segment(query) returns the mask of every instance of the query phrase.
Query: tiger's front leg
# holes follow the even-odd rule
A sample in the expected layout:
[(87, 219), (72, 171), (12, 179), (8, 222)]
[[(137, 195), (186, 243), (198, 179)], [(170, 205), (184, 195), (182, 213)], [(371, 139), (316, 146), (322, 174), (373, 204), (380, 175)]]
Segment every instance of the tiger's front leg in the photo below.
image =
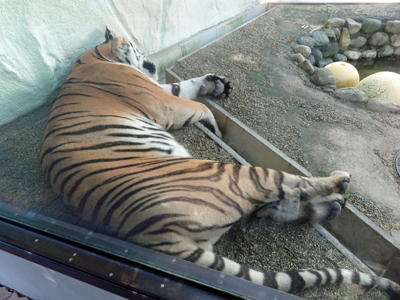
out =
[(177, 83), (160, 85), (163, 90), (170, 94), (186, 99), (190, 100), (194, 100), (199, 97), (210, 97), (220, 99), (228, 97), (232, 92), (233, 88), (233, 84), (225, 78), (211, 74), (206, 75), (201, 77), (195, 78)]

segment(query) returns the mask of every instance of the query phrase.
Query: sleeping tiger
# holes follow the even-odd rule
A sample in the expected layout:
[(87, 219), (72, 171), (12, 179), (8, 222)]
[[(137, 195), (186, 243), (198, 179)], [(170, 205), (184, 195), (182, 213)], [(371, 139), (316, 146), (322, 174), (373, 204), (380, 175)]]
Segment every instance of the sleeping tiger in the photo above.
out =
[(42, 169), (55, 192), (62, 196), (64, 202), (85, 220), (98, 224), (99, 228), (120, 238), (142, 246), (263, 285), (291, 293), (295, 293), (312, 286), (335, 283), (355, 283), (369, 288), (378, 287), (394, 297), (400, 298), (400, 286), (390, 280), (348, 270), (328, 269), (274, 272), (259, 272), (212, 253), (213, 245), (231, 226), (245, 215), (270, 218), (282, 222), (301, 220), (333, 219), (338, 216), (345, 205), (344, 194), (351, 177), (347, 172), (336, 171), (326, 178), (307, 178), (269, 169), (232, 165), (194, 159), (167, 131), (197, 122), (201, 122), (220, 138), (221, 134), (212, 114), (206, 106), (193, 100), (199, 97), (228, 97), (232, 91), (232, 83), (222, 77), (209, 75), (174, 84), (157, 84), (157, 67), (125, 37), (118, 37), (107, 28), (104, 43), (91, 49), (82, 55), (73, 68), (54, 103), (49, 119), (40, 156)]

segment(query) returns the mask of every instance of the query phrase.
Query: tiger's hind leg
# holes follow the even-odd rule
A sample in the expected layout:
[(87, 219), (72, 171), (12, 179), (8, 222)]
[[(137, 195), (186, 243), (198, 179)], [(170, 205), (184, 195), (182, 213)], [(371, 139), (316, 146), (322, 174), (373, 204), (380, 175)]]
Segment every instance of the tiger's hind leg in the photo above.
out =
[[(298, 201), (289, 201), (288, 199), (278, 200), (260, 206), (256, 208), (251, 212), (250, 216), (261, 218), (262, 217), (266, 217), (274, 221), (281, 223), (293, 222), (297, 221), (304, 222), (308, 221), (331, 220), (337, 217), (342, 211), (346, 205), (346, 201), (342, 194), (344, 194), (348, 186), (348, 182), (344, 180), (341, 184), (340, 189), (331, 193), (314, 194), (302, 198), (300, 196)], [(330, 175), (336, 176), (340, 172), (335, 172)]]
[(168, 93), (178, 97), (190, 100), (194, 100), (199, 97), (210, 97), (220, 99), (228, 97), (232, 92), (233, 88), (233, 84), (224, 77), (217, 76), (212, 74), (207, 74), (207, 75), (200, 77), (176, 83), (170, 84), (164, 84), (160, 85), (162, 89)]
[(323, 220), (331, 220), (337, 217), (345, 207), (346, 202), (343, 196), (339, 192), (324, 196), (318, 196), (313, 198), (308, 201), (292, 202), (285, 200), (280, 200), (268, 203), (251, 214), (259, 218), (266, 217), (271, 220), (279, 223), (298, 222), (316, 221)]

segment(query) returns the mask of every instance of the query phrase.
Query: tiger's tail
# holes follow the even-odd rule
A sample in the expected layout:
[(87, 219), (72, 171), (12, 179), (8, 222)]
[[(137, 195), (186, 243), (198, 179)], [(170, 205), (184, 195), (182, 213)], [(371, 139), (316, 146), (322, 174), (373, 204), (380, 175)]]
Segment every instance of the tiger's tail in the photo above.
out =
[(199, 247), (189, 255), (181, 258), (197, 264), (220, 271), (226, 274), (235, 276), (244, 279), (288, 293), (295, 294), (307, 288), (331, 284), (355, 284), (370, 289), (378, 288), (389, 295), (393, 299), (400, 299), (400, 285), (388, 279), (360, 272), (343, 269), (331, 269), (327, 268), (315, 269), (297, 270), (274, 272), (261, 272), (250, 269), (226, 258), (218, 255), (209, 251), (204, 250)]

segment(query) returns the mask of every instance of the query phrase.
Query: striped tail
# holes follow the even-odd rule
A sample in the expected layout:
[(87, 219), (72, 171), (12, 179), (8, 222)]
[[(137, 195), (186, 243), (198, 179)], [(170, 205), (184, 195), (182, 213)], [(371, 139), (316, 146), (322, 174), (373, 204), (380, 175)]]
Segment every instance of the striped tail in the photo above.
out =
[(296, 294), (307, 288), (331, 284), (356, 284), (371, 289), (377, 288), (390, 295), (392, 300), (396, 299), (400, 299), (400, 285), (388, 279), (359, 272), (342, 269), (317, 269), (297, 270), (277, 272), (261, 272), (250, 269), (226, 258), (200, 248), (198, 248), (188, 256), (182, 258), (197, 264), (220, 271), (226, 274), (231, 275), (251, 281), (255, 283), (270, 287), (284, 292)]

